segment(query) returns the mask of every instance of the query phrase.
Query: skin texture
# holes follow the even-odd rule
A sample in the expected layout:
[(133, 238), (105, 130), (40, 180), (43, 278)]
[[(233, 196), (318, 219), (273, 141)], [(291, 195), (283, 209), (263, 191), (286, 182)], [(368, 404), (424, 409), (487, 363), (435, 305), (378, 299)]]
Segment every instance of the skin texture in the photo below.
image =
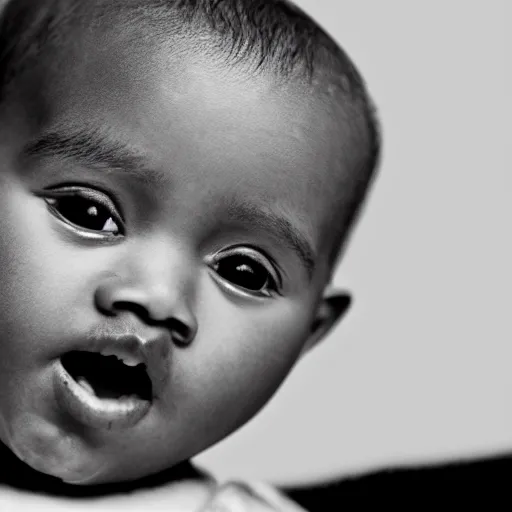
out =
[[(319, 342), (349, 304), (341, 296), (324, 293), (331, 271), (326, 261), (333, 239), (329, 234), (333, 211), (340, 211), (334, 167), (339, 163), (340, 126), (331, 125), (322, 109), (299, 88), (278, 88), (270, 77), (248, 78), (234, 72), (227, 72), (197, 56), (152, 52), (151, 62), (114, 38), (108, 50), (89, 34), (83, 43), (83, 58), (62, 59), (60, 75), (44, 76), (38, 71), (24, 80), (20, 93), (1, 113), (0, 126), (0, 440), (32, 468), (72, 483), (91, 484), (134, 479), (163, 470), (197, 454), (243, 425), (268, 401), (305, 350)], [(160, 382), (149, 412), (135, 425), (119, 429), (91, 428), (69, 415), (57, 402), (53, 384), (56, 364), (64, 353), (85, 348), (91, 335), (132, 332), (154, 340), (150, 371)], [(139, 155), (138, 166), (115, 167), (109, 162), (91, 164), (71, 155), (25, 156), (23, 148), (48, 133), (71, 134), (85, 129), (127, 146)], [(88, 202), (75, 198), (77, 210), (93, 207), (119, 228), (118, 236), (107, 231), (92, 233), (62, 217), (48, 203), (49, 189), (63, 191), (68, 184), (79, 185)], [(304, 234), (315, 254), (310, 276), (275, 224), (265, 226), (246, 211), (272, 212)], [(264, 267), (277, 283), (258, 293), (241, 287), (247, 274)], [(232, 254), (244, 254), (243, 268), (226, 260)], [(99, 190), (103, 208), (89, 194)]]

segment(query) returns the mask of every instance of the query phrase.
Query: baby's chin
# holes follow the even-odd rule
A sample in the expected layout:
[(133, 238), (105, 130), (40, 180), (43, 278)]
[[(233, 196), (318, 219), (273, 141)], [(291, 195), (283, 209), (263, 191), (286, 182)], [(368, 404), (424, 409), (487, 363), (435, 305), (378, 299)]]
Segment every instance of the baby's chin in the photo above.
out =
[(79, 485), (85, 485), (99, 483), (106, 478), (108, 471), (106, 461), (92, 455), (81, 439), (72, 436), (40, 416), (29, 413), (23, 413), (10, 425), (8, 438), (3, 441), (19, 459), (36, 471), (58, 478), (67, 483)]

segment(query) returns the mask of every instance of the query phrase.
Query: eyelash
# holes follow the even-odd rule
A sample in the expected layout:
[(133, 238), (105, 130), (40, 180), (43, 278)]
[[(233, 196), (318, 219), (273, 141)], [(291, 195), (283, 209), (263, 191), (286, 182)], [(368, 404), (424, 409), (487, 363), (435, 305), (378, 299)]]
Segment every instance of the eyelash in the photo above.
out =
[[(124, 235), (124, 222), (117, 206), (112, 198), (106, 193), (97, 189), (76, 185), (71, 185), (47, 190), (42, 195), (51, 213), (59, 219), (87, 236), (104, 239), (117, 238)], [(93, 221), (93, 213), (89, 213), (89, 209), (94, 208), (97, 216), (99, 207), (105, 210), (109, 217), (107, 221), (104, 225), (103, 229), (92, 229), (74, 222), (61, 212), (61, 208), (59, 208), (59, 201), (62, 202), (73, 198), (75, 203), (77, 198), (85, 201), (91, 205), (87, 212), (91, 217), (87, 220)], [(111, 227), (115, 227), (115, 231), (102, 232), (111, 220)], [(73, 213), (77, 213), (78, 208), (73, 204), (76, 209)]]
[[(269, 297), (274, 293), (277, 293), (281, 285), (280, 277), (271, 263), (269, 263), (267, 258), (258, 250), (248, 246), (235, 247), (222, 252), (216, 255), (217, 260), (212, 263), (211, 267), (222, 280), (228, 282), (229, 286), (253, 295), (257, 295)], [(234, 283), (232, 280), (222, 276), (219, 270), (220, 264), (232, 258), (240, 258), (242, 261), (237, 267), (245, 266), (248, 263), (253, 270), (256, 265), (259, 269), (263, 269), (266, 274), (266, 279), (265, 283), (260, 289), (254, 290), (242, 285)], [(254, 272), (253, 271), (251, 277), (254, 277)], [(243, 260), (248, 260), (245, 264)], [(221, 258), (218, 256), (224, 256)]]

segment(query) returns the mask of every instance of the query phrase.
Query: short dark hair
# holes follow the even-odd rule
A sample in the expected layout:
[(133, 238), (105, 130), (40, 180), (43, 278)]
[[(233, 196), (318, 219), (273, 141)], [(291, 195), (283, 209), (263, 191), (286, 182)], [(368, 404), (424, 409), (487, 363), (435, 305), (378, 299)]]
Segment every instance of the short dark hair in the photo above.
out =
[(186, 45), (208, 52), (227, 63), (243, 66), (249, 73), (270, 72), (279, 78), (302, 80), (334, 88), (335, 95), (363, 121), (367, 139), (364, 161), (351, 177), (350, 214), (340, 227), (343, 232), (350, 228), (358, 214), (378, 165), (381, 145), (380, 131), (374, 107), (360, 73), (340, 46), (311, 18), (289, 0), (9, 0), (0, 17), (0, 104), (8, 97), (9, 91), (16, 90), (16, 80), (37, 63), (54, 56), (74, 42), (80, 27), (87, 29), (95, 24), (108, 24), (111, 19), (122, 28), (148, 27), (148, 37), (161, 39), (184, 38)]

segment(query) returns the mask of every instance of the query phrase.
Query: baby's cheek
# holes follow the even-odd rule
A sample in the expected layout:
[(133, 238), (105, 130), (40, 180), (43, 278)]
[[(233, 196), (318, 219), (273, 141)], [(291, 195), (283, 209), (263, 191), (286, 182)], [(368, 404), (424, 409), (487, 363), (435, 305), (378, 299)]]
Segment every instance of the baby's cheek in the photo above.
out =
[[(174, 390), (184, 402), (195, 402), (186, 407), (187, 411), (199, 415), (202, 410), (202, 417), (209, 418), (217, 425), (222, 425), (221, 430), (229, 430), (247, 421), (269, 400), (288, 373), (300, 353), (307, 331), (304, 315), (297, 319), (294, 308), (280, 308), (279, 312), (254, 308), (251, 315), (247, 312), (240, 311), (236, 314), (219, 312), (216, 319), (202, 329), (192, 350), (176, 355), (173, 374), (174, 380)], [(204, 407), (211, 409), (211, 415), (204, 415)]]
[(268, 316), (262, 319), (258, 328), (258, 336), (274, 354), (282, 358), (295, 360), (299, 355), (309, 333), (311, 323), (309, 310), (304, 304), (298, 301), (284, 300), (282, 305), (274, 311), (269, 312)]

